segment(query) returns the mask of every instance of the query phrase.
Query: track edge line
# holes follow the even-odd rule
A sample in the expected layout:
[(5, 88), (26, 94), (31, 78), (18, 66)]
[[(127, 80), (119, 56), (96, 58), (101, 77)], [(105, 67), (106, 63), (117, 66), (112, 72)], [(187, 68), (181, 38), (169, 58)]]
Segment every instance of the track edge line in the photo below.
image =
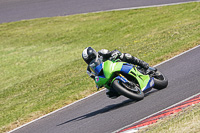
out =
[(184, 102), (196, 96), (200, 95), (200, 92), (196, 94), (185, 99), (181, 101), (179, 101), (179, 102), (169, 106), (170, 107), (166, 107), (166, 108), (156, 112), (141, 119), (135, 122), (133, 122), (133, 123), (128, 125), (113, 132), (111, 133), (116, 133), (134, 124), (144, 120), (154, 115), (159, 113), (172, 107)]

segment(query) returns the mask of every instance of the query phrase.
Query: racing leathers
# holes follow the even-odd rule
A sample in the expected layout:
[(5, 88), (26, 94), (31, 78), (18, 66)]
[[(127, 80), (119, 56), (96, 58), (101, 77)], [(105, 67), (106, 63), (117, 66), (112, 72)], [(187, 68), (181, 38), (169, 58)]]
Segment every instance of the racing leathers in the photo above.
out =
[[(121, 53), (120, 51), (116, 50), (110, 51), (105, 49), (101, 49), (103, 50), (98, 51), (99, 59), (100, 57), (103, 61), (115, 59), (120, 59), (122, 61), (136, 65), (141, 67), (145, 69), (148, 69), (149, 68), (149, 64), (127, 53)], [(106, 93), (108, 97), (113, 99), (118, 97), (119, 95), (115, 90), (111, 88), (112, 89), (107, 89)], [(93, 79), (95, 79), (95, 75), (93, 74), (89, 68), (89, 65), (87, 68), (87, 74)], [(96, 84), (97, 89), (99, 89), (99, 88)]]

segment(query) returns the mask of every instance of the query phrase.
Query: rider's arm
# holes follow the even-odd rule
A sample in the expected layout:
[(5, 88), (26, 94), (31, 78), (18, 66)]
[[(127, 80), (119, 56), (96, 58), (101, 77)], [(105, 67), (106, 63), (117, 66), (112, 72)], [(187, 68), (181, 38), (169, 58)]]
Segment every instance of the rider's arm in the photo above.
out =
[(113, 59), (120, 59), (120, 56), (123, 54), (121, 52), (117, 50), (113, 50), (112, 52), (111, 50), (111, 56), (109, 56)]
[(106, 49), (103, 49), (99, 51), (98, 50), (98, 54), (99, 54), (101, 58), (102, 56), (104, 60), (109, 59), (111, 55), (111, 52), (110, 51)]
[(89, 65), (87, 68), (87, 74), (94, 80), (95, 80), (95, 76), (91, 71), (89, 68)]
[[(95, 76), (91, 71), (89, 68), (89, 65), (87, 68), (87, 74), (94, 80), (95, 80)], [(96, 86), (96, 87), (98, 91), (101, 87), (100, 88), (97, 84)]]

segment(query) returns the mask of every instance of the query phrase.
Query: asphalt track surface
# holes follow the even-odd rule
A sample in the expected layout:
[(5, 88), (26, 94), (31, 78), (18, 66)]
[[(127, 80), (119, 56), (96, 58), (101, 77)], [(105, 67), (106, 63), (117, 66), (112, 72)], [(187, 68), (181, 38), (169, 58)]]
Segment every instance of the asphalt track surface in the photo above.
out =
[(124, 8), (129, 8), (145, 6), (158, 5), (172, 3), (186, 2), (193, 1), (199, 1), (197, 0), (0, 0), (0, 23), (2, 23), (16, 21), (27, 19), (39, 18), (43, 17), (62, 16), (76, 14), (84, 13), (101, 11), (117, 9)]
[[(77, 103), (56, 112), (19, 129), (14, 131), (14, 133), (57, 133), (55, 132), (64, 133), (109, 133), (117, 130), (143, 118), (152, 114), (189, 97), (200, 92), (199, 78), (200, 74), (200, 47), (195, 49), (157, 67), (160, 70), (169, 78), (169, 85), (166, 89), (158, 91), (154, 89), (146, 95), (144, 99), (138, 102), (130, 100), (122, 96), (114, 100), (107, 98), (104, 91), (101, 92)], [(110, 1), (102, 0), (97, 2), (94, 0), (55, 0), (57, 1), (49, 0), (0, 0), (0, 23), (34, 18), (45, 17), (69, 15), (74, 14), (114, 9), (123, 8), (129, 8), (141, 6), (146, 6), (164, 4), (182, 2), (191, 1), (189, 0), (148, 0), (108, 0)]]
[(169, 80), (169, 86), (165, 89), (158, 91), (154, 89), (150, 92), (146, 94), (144, 99), (138, 102), (130, 100), (122, 96), (114, 100), (107, 98), (104, 91), (101, 92), (88, 98), (70, 106), (50, 115), (30, 124), (13, 132), (16, 133), (55, 133), (59, 132), (60, 133), (110, 133), (115, 131), (132, 123), (150, 115), (172, 105), (185, 99), (200, 92), (199, 78), (200, 76), (200, 46), (191, 51), (184, 54), (165, 63), (156, 67), (167, 76)]

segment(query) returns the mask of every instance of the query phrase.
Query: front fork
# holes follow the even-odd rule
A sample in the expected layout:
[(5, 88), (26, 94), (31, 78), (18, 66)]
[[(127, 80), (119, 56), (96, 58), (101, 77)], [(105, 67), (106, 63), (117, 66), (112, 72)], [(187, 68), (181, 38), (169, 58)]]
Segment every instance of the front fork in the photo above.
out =
[(119, 73), (116, 74), (119, 75), (115, 78), (114, 78), (112, 82), (116, 79), (118, 79), (124, 83), (127, 84), (134, 86), (136, 85), (132, 82), (131, 82), (125, 77), (121, 74)]

